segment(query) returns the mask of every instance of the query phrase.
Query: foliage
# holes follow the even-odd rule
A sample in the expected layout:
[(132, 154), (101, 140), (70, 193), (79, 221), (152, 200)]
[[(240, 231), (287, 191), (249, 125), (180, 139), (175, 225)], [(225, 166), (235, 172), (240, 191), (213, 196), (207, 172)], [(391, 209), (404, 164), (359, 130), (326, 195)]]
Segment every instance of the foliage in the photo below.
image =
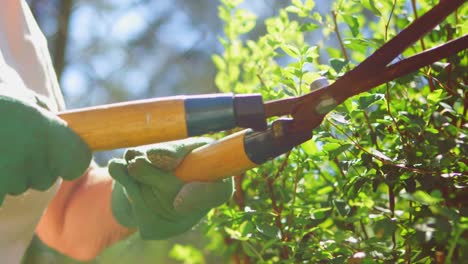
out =
[[(466, 50), (445, 60), (345, 101), (326, 117), (320, 128), (315, 130), (313, 139), (280, 158), (271, 161), (236, 178), (236, 195), (232, 202), (211, 213), (208, 218), (206, 229), (213, 241), (224, 241), (224, 245), (211, 244), (209, 249), (230, 256), (234, 263), (402, 263), (459, 263), (468, 258), (467, 150), (467, 99), (466, 76), (468, 59)], [(220, 39), (225, 51), (212, 57), (218, 71), (215, 82), (222, 92), (232, 91), (237, 93), (260, 92), (266, 100), (307, 93), (310, 82), (322, 75), (333, 81), (351, 69), (413, 20), (434, 5), (434, 1), (418, 1), (418, 6), (414, 2), (382, 0), (350, 1), (337, 1), (329, 14), (322, 15), (314, 10), (314, 0), (293, 0), (289, 6), (279, 10), (277, 14), (265, 20), (266, 33), (255, 40), (245, 36), (258, 25), (255, 15), (242, 7), (240, 0), (223, 0), (219, 8), (219, 16), (224, 22), (225, 35)], [(406, 57), (466, 34), (466, 6), (453, 15), (401, 55)], [(321, 29), (325, 37), (337, 39), (339, 49), (306, 41), (309, 35)]]

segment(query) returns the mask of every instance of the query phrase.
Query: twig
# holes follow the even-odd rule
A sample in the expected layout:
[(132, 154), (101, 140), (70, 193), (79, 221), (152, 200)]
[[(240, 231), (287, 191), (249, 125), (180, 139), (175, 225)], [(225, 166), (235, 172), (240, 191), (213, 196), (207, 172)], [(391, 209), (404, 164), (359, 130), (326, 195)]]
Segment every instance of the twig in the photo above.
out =
[(446, 84), (441, 81), (434, 76), (431, 75), (423, 71), (420, 73), (422, 74), (428, 78), (428, 80), (434, 81), (443, 88), (451, 95), (457, 95), (456, 91), (455, 91), (449, 86), (450, 80), (448, 76), (447, 79), (448, 79), (447, 82), (449, 84)]
[(368, 240), (369, 238), (369, 237), (364, 224), (362, 220), (362, 219), (359, 220), (361, 228), (364, 234), (365, 239)]
[(253, 253), (254, 253), (259, 260), (261, 260), (261, 262), (264, 262), (264, 260), (262, 256), (263, 255), (259, 253), (255, 247), (251, 244), (250, 243), (249, 241), (244, 241), (240, 242), (245, 244), (244, 245), (248, 246)]
[(235, 185), (234, 199), (240, 210), (243, 211), (243, 210), (245, 206), (245, 193), (243, 189), (242, 188), (242, 183), (245, 176), (245, 174), (241, 174), (234, 177), (234, 187)]
[(447, 256), (446, 260), (448, 260), (445, 262), (449, 264), (452, 263), (452, 258), (455, 251), (456, 246), (460, 237), (465, 229), (463, 229), (458, 223), (455, 228), (455, 236), (451, 240), (449, 243), (449, 247)]
[(391, 100), (389, 88), (389, 84), (387, 83), (386, 83), (386, 104), (387, 112), (390, 117), (395, 128), (398, 132), (399, 135), (402, 140), (403, 145), (406, 145), (406, 139), (403, 134), (401, 130), (400, 130), (395, 118), (392, 113), (391, 111), (390, 102)]
[[(389, 209), (391, 212), (391, 216), (393, 220), (395, 213), (395, 194), (394, 185), (392, 184), (387, 184), (388, 186)], [(395, 229), (392, 233), (392, 245), (393, 253), (395, 256), (395, 250), (397, 246), (396, 239), (396, 231)]]
[(339, 162), (340, 162), (337, 157), (334, 157), (333, 161), (336, 165), (341, 176), (341, 180), (345, 179), (346, 175), (342, 168), (341, 167)]
[[(429, 76), (428, 77), (428, 82), (430, 89), (431, 92), (435, 90), (435, 85), (432, 78), (430, 77), (432, 77), (430, 73), (431, 70), (428, 66), (426, 69), (425, 75)], [(417, 9), (415, 0), (411, 0), (411, 4), (412, 6), (413, 12), (415, 19), (418, 19)], [(423, 51), (426, 50), (425, 44), (424, 42), (424, 38), (421, 38), (420, 41), (421, 47)]]
[(395, 9), (396, 4), (396, 0), (394, 0), (392, 6), (388, 19), (385, 25), (385, 29), (384, 40), (387, 41), (388, 35), (388, 30), (390, 23), (392, 17)]
[(260, 75), (261, 74), (256, 74), (256, 75), (260, 82), (263, 87), (267, 88), (267, 87), (263, 79)]
[[(415, 0), (411, 0), (411, 4), (412, 6), (413, 12), (415, 19), (418, 19), (417, 9), (416, 5), (416, 1)], [(420, 41), (422, 49), (424, 50), (426, 49), (425, 46), (424, 39), (422, 38), (421, 37)]]
[(289, 157), (291, 153), (291, 151), (288, 151), (285, 155), (284, 159), (276, 173), (274, 177), (273, 178), (275, 181), (278, 178), (283, 171), (286, 166), (288, 163)]
[[(406, 238), (406, 246), (405, 259), (407, 264), (411, 264), (411, 242), (408, 238), (411, 235), (407, 234), (408, 237)], [(409, 201), (409, 225), (407, 226), (412, 226), (412, 214), (413, 202), (411, 201)]]
[(334, 191), (336, 191), (336, 186), (334, 184), (333, 180), (335, 179), (331, 180), (324, 176), (327, 174), (323, 173), (322, 172), (322, 171), (315, 161), (312, 160), (311, 162), (314, 167), (317, 171), (319, 176), (321, 176), (321, 177), (328, 185), (333, 187)]
[(332, 16), (334, 25), (334, 29), (335, 33), (337, 36), (339, 42), (340, 48), (344, 57), (347, 63), (348, 61), (349, 63), (349, 58), (344, 45), (341, 35), (339, 31), (337, 20), (336, 10), (333, 10), (332, 12)]
[[(282, 208), (279, 207), (277, 202), (275, 193), (274, 189), (273, 180), (271, 177), (267, 177), (267, 185), (268, 191), (272, 204), (272, 208), (275, 213), (275, 224), (278, 228), (280, 231), (282, 238), (283, 242), (287, 240), (287, 236), (282, 223), (281, 220)], [(286, 259), (290, 256), (289, 255), (287, 248), (283, 245), (281, 248), (281, 257), (282, 259)]]
[(364, 118), (365, 116), (366, 123), (370, 131), (370, 133), (369, 135), (373, 144), (375, 145), (377, 149), (381, 149), (380, 148), (377, 141), (377, 137), (375, 136), (375, 132), (370, 122), (369, 116), (368, 115), (366, 111), (367, 110), (363, 110)]
[[(295, 174), (293, 192), (293, 196), (291, 204), (291, 208), (293, 209), (295, 205), (297, 193), (297, 189), (298, 185), (299, 173), (301, 168), (299, 165), (296, 169), (296, 173)], [(288, 226), (291, 226), (294, 216), (294, 210), (291, 210), (291, 212), (288, 218), (288, 222), (287, 220)]]
[[(276, 196), (274, 189), (274, 182), (281, 174), (288, 163), (289, 156), (291, 152), (290, 150), (286, 155), (283, 161), (274, 177), (263, 176), (266, 180), (268, 193), (270, 197), (272, 204), (272, 208), (275, 213), (275, 224), (280, 231), (283, 241), (287, 241), (288, 239), (287, 235), (284, 229), (282, 222), (281, 223), (282, 206), (279, 206), (277, 201)], [(285, 259), (289, 258), (289, 253), (287, 248), (284, 244), (281, 248), (281, 259)]]
[[(387, 81), (386, 86), (386, 99), (387, 111), (392, 120), (393, 123), (399, 134), (401, 138), (404, 139), (403, 134), (400, 130), (394, 117), (392, 113), (391, 114), (390, 104), (391, 96), (390, 98), (389, 85)], [(394, 0), (393, 3), (391, 11), (389, 17), (385, 26), (385, 40), (387, 40), (388, 33), (388, 29), (390, 22), (392, 16), (396, 5), (396, 0)], [(403, 140), (402, 141), (404, 145), (406, 141), (403, 142)]]

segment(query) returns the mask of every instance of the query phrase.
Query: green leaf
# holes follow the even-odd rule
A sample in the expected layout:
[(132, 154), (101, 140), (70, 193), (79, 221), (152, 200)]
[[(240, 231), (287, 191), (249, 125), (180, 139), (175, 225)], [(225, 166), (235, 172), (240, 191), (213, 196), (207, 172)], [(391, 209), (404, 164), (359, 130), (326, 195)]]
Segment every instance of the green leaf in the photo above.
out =
[(256, 18), (257, 18), (255, 14), (247, 10), (241, 9), (237, 9), (235, 13), (236, 20), (236, 25), (232, 25), (238, 33), (239, 34), (244, 34), (251, 31), (255, 26), (256, 24)]
[(293, 13), (300, 13), (301, 11), (301, 9), (299, 7), (295, 6), (289, 6), (284, 9), (288, 12)]
[(251, 237), (254, 230), (255, 229), (253, 224), (249, 221), (245, 221), (240, 225), (239, 229), (240, 233), (243, 238), (247, 238), (247, 239)]
[(285, 44), (281, 46), (281, 49), (288, 55), (294, 58), (295, 58), (299, 57), (300, 53), (298, 48), (292, 45), (286, 44)]
[(439, 106), (440, 104), (444, 109), (445, 110), (448, 112), (452, 113), (452, 114), (456, 115), (457, 113), (452, 107), (452, 106), (448, 104), (443, 102), (439, 102)]
[(345, 117), (345, 116), (335, 111), (335, 112), (330, 113), (329, 116), (332, 119), (337, 122), (345, 125), (349, 125), (350, 123)]
[(172, 258), (179, 261), (183, 261), (184, 264), (202, 264), (206, 263), (202, 252), (199, 250), (189, 245), (183, 245), (178, 244), (174, 245), (169, 254), (171, 258)]
[(442, 89), (438, 89), (432, 92), (427, 96), (428, 102), (432, 104), (436, 104), (442, 100), (443, 99), (444, 91)]
[(346, 23), (350, 29), (352, 33), (353, 37), (357, 37), (357, 36), (359, 33), (359, 24), (358, 20), (356, 16), (352, 15), (343, 14), (343, 17)]
[(226, 6), (231, 9), (236, 7), (245, 1), (243, 0), (221, 0), (222, 4)]
[(250, 221), (245, 221), (236, 229), (235, 229), (225, 226), (224, 229), (226, 232), (228, 234), (234, 239), (245, 241), (249, 239), (252, 235), (252, 233), (255, 229), (253, 225)]
[(252, 258), (258, 257), (259, 254), (255, 248), (248, 242), (242, 242), (241, 244), (243, 252), (250, 257), (254, 257)]
[(351, 209), (347, 203), (345, 201), (341, 200), (334, 200), (332, 201), (335, 207), (338, 211), (340, 215), (344, 217), (348, 215), (350, 213)]
[(326, 143), (328, 144), (324, 145), (323, 150), (328, 152), (333, 151), (334, 151), (339, 148), (341, 147), (341, 145), (337, 143)]
[(309, 140), (304, 143), (300, 145), (301, 147), (307, 154), (312, 155), (318, 153), (319, 151), (314, 141), (313, 140)]
[(212, 59), (215, 65), (219, 72), (220, 71), (224, 71), (226, 67), (226, 64), (222, 57), (216, 54), (214, 54), (213, 56), (212, 54)]
[[(369, 10), (375, 15), (379, 17), (383, 16), (382, 15), (379, 9), (383, 7), (382, 4), (378, 3), (378, 5), (376, 5), (376, 1), (374, 0), (363, 0), (365, 1), (361, 1), (361, 3), (365, 8)], [(379, 8), (376, 7), (378, 6)]]
[(312, 15), (312, 19), (313, 19), (318, 22), (321, 23), (323, 22), (323, 19), (320, 13), (318, 12), (314, 12)]
[(325, 145), (323, 149), (324, 151), (328, 152), (329, 158), (331, 160), (332, 160), (340, 154), (350, 148), (352, 145), (347, 143), (343, 144), (333, 143), (329, 143)]
[(322, 195), (327, 194), (335, 190), (334, 189), (332, 186), (326, 186), (322, 188), (321, 188), (318, 190), (317, 190), (316, 194), (318, 195)]
[(397, 225), (395, 219), (390, 219), (386, 217), (376, 222), (374, 228), (375, 236), (379, 238), (384, 238), (389, 237), (396, 231), (397, 227)]
[(267, 223), (261, 222), (257, 222), (256, 227), (257, 230), (264, 235), (271, 238), (281, 239), (281, 233), (278, 227)]
[(427, 127), (426, 129), (425, 127), (425, 131), (432, 134), (437, 135), (440, 133), (439, 130), (436, 129), (431, 127)]
[(333, 69), (338, 73), (340, 73), (343, 68), (347, 65), (347, 61), (343, 59), (339, 58), (331, 58), (329, 62)]
[(327, 207), (325, 208), (320, 208), (311, 210), (310, 214), (311, 218), (317, 220), (325, 218), (332, 209), (331, 207)]
[(314, 23), (305, 23), (300, 25), (299, 30), (302, 32), (309, 32), (317, 30), (319, 27), (320, 26)]
[(305, 61), (310, 63), (314, 63), (314, 59), (318, 58), (319, 57), (318, 48), (317, 46), (309, 46), (305, 52), (304, 52), (303, 56), (305, 57)]
[(304, 4), (304, 8), (309, 11), (313, 9), (315, 6), (315, 1), (313, 0), (305, 0)]
[(404, 193), (400, 195), (408, 200), (414, 201), (425, 205), (434, 205), (444, 200), (439, 197), (437, 197), (426, 192), (421, 190), (418, 190), (413, 193), (414, 194)]
[(358, 104), (360, 109), (365, 110), (371, 106), (377, 103), (382, 103), (385, 97), (385, 94), (375, 93), (371, 94), (367, 93), (364, 93), (358, 97)]
[(320, 74), (319, 74), (315, 72), (305, 72), (302, 77), (303, 83), (308, 84), (312, 83), (312, 82), (321, 77)]
[(460, 218), (460, 213), (455, 210), (451, 208), (445, 207), (447, 206), (432, 205), (431, 207), (430, 205), (430, 210), (435, 214), (442, 215), (446, 217), (452, 221), (454, 221), (458, 222)]

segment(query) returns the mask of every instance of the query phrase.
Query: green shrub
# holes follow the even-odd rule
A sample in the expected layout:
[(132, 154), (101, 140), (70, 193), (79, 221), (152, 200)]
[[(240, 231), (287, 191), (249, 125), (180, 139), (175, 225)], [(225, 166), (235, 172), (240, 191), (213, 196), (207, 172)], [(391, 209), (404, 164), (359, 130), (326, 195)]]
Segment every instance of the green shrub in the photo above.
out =
[[(205, 250), (223, 254), (237, 263), (460, 263), (468, 259), (467, 126), (467, 57), (466, 50), (444, 60), (347, 100), (326, 117), (321, 126), (314, 130), (314, 138), (283, 156), (236, 177), (236, 195), (230, 203), (210, 213), (207, 222), (206, 231), (212, 242)], [(336, 1), (328, 14), (316, 12), (313, 0), (296, 0), (273, 16), (264, 20), (265, 33), (256, 39), (249, 39), (251, 30), (262, 30), (264, 24), (253, 13), (243, 8), (240, 0), (223, 0), (219, 8), (219, 16), (224, 23), (225, 36), (219, 37), (225, 52), (212, 56), (218, 71), (215, 82), (221, 91), (241, 93), (259, 92), (267, 99), (277, 99), (307, 93), (311, 82), (322, 75), (333, 81), (358, 64), (389, 39), (436, 3), (432, 1), (407, 1), (374, 0), (358, 1)], [(450, 17), (402, 54), (403, 58), (466, 34), (466, 5)]]

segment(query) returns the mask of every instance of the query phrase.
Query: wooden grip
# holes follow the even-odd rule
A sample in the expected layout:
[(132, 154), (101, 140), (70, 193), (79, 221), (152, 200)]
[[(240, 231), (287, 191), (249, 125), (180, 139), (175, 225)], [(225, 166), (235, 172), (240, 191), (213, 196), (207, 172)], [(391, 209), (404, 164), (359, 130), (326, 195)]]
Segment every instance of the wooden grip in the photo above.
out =
[(66, 121), (71, 128), (89, 145), (92, 150), (103, 150), (130, 147), (185, 138), (187, 137), (187, 131), (185, 117), (184, 98), (179, 96), (158, 99), (142, 100), (100, 106), (62, 112), (57, 115)]
[(194, 150), (188, 155), (184, 159), (177, 169), (175, 171), (175, 175), (182, 180), (187, 182), (192, 181), (213, 181), (236, 175), (254, 167), (259, 166), (249, 159), (244, 150), (244, 137), (245, 131), (241, 131), (224, 138), (211, 144), (206, 145)]

